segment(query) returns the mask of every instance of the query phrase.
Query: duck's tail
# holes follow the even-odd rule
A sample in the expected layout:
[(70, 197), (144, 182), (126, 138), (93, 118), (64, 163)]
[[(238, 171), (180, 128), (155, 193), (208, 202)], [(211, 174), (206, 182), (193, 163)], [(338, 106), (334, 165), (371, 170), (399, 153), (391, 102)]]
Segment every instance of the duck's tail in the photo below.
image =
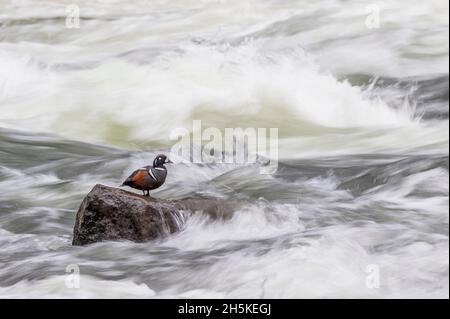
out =
[(125, 180), (121, 185), (118, 186), (121, 187), (128, 186), (130, 183), (129, 179)]

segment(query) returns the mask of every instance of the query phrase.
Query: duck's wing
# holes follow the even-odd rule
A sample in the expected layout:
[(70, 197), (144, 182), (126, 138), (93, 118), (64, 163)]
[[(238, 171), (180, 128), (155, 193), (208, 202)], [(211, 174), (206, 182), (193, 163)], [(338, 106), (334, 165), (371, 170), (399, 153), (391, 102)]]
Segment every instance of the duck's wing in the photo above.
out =
[(144, 179), (147, 178), (148, 174), (149, 174), (148, 171), (150, 168), (150, 166), (146, 166), (136, 170), (123, 182), (121, 186), (128, 186), (140, 183), (138, 182)]

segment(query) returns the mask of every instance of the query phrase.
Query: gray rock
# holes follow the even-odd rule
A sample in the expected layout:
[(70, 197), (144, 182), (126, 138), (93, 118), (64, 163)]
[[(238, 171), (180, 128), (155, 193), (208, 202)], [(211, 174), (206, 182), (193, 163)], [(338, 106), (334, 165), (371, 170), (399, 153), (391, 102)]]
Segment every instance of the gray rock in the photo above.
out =
[(146, 197), (120, 189), (97, 184), (84, 199), (77, 213), (72, 245), (83, 245), (108, 240), (130, 240), (136, 242), (142, 242), (166, 236), (182, 229), (186, 219), (193, 213), (204, 212), (212, 219), (225, 218), (230, 218), (239, 205), (234, 201), (199, 197), (174, 200), (168, 200)]

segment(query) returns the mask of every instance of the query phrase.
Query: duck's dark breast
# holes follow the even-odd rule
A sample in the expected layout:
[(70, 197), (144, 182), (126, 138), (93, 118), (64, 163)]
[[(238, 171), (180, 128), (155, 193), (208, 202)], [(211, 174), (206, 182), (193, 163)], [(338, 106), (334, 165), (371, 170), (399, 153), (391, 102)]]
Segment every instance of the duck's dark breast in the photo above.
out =
[(158, 186), (162, 185), (165, 181), (167, 174), (167, 170), (164, 168), (156, 167), (158, 168), (151, 168), (152, 173), (153, 175), (157, 180), (156, 184), (158, 184)]

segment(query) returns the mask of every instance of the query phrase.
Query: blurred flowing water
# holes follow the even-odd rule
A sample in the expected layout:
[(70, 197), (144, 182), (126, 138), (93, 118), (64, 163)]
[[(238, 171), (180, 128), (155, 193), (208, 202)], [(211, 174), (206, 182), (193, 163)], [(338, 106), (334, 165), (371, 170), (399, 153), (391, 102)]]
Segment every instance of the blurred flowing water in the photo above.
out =
[[(282, 298), (366, 298), (427, 297), (449, 298), (449, 176), (448, 1), (436, 0), (415, 4), (405, 0), (377, 2), (380, 9), (380, 28), (367, 28), (367, 1), (306, 1), (282, 0), (152, 1), (62, 1), (0, 0), (0, 297), (73, 297)], [(260, 175), (257, 165), (177, 164), (170, 167), (167, 183), (152, 195), (163, 198), (178, 198), (197, 194), (242, 200), (247, 204), (228, 221), (213, 221), (199, 214), (188, 220), (182, 232), (150, 243), (105, 242), (83, 247), (70, 246), (75, 214), (82, 199), (96, 183), (116, 186), (134, 169), (151, 162), (155, 154), (168, 151), (171, 145), (170, 134), (175, 127), (189, 127), (199, 118), (206, 127), (279, 127), (279, 166), (275, 175)], [(66, 5), (77, 4), (81, 13), (80, 28), (66, 28)], [(76, 264), (81, 272), (80, 289), (66, 287), (66, 266)], [(379, 270), (379, 289), (367, 285), (373, 267)]]

